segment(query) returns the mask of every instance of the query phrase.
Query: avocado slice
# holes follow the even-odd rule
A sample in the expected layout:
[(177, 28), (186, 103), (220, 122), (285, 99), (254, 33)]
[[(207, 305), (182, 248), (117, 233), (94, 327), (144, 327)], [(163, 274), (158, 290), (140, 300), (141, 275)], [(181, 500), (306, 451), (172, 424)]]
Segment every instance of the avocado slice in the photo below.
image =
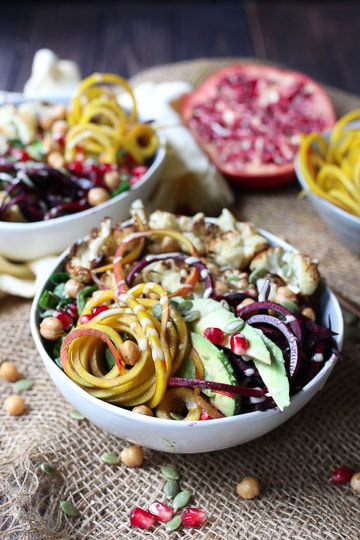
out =
[(223, 345), (230, 348), (231, 327), (235, 331), (240, 331), (247, 339), (250, 345), (247, 354), (244, 358), (248, 357), (252, 359), (259, 372), (262, 379), (272, 397), (281, 411), (288, 406), (290, 402), (290, 390), (289, 383), (285, 368), (285, 362), (281, 349), (260, 330), (249, 325), (246, 322), (239, 318), (224, 305), (217, 301), (212, 299), (194, 299), (192, 309), (200, 312), (200, 317), (189, 325), (191, 330), (196, 333), (203, 335), (204, 330), (209, 327), (216, 327), (222, 329), (225, 333), (229, 332)]
[[(190, 332), (190, 337), (192, 345), (200, 356), (204, 366), (204, 380), (219, 382), (232, 385), (237, 385), (238, 383), (233, 369), (231, 363), (222, 350), (219, 349), (206, 338), (198, 333)], [(239, 409), (240, 401), (240, 396), (236, 394), (229, 395), (211, 391), (206, 389), (201, 391), (208, 396), (212, 405), (217, 408), (220, 412), (226, 416), (231, 416), (236, 415)]]

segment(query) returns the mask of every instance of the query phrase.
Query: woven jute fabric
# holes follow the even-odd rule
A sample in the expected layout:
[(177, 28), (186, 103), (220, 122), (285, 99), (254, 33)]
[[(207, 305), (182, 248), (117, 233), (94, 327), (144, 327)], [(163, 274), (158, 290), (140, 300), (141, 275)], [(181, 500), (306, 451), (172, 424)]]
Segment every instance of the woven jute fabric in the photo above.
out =
[[(105, 433), (85, 420), (76, 420), (69, 415), (71, 407), (56, 389), (44, 368), (32, 340), (29, 325), (30, 301), (8, 296), (0, 300), (0, 357), (18, 364), (22, 376), (33, 380), (32, 388), (23, 393), (26, 403), (25, 414), (14, 418), (1, 409), (0, 414), (0, 537), (6, 539), (49, 540), (53, 539), (100, 540), (181, 538), (243, 540), (314, 540), (359, 539), (360, 498), (348, 485), (335, 486), (329, 482), (329, 475), (339, 465), (346, 464), (360, 471), (360, 405), (359, 396), (360, 374), (360, 344), (346, 337), (342, 357), (323, 389), (300, 413), (276, 430), (252, 442), (227, 450), (205, 454), (171, 454), (145, 449), (145, 459), (142, 467), (130, 468), (122, 464), (108, 465), (100, 459), (104, 452), (118, 453), (130, 443)], [(244, 193), (239, 191), (236, 196), (240, 214), (265, 229), (285, 238), (297, 247), (320, 261), (320, 268), (330, 285), (355, 300), (360, 300), (358, 281), (359, 258), (341, 245), (317, 217), (308, 202), (297, 198), (298, 186), (291, 186), (274, 192)], [(205, 510), (210, 517), (203, 528), (166, 532), (164, 525), (145, 531), (129, 527), (129, 512), (134, 505), (145, 507), (155, 499), (164, 501), (164, 479), (160, 471), (164, 465), (173, 465), (179, 471), (181, 486), (193, 493), (193, 504)], [(155, 67), (137, 75), (133, 80), (134, 84), (142, 80), (186, 80), (195, 85), (214, 70), (240, 59), (200, 59), (194, 61)], [(236, 485), (245, 476), (254, 475), (261, 481), (261, 496), (251, 500), (241, 499), (236, 492)], [(329, 88), (339, 115), (360, 105), (360, 99)], [(71, 500), (80, 512), (78, 517), (70, 518), (60, 510), (60, 501)], [(11, 383), (0, 379), (0, 388), (2, 399), (15, 392)], [(53, 464), (59, 471), (53, 476), (44, 474), (39, 466), (45, 462)]]

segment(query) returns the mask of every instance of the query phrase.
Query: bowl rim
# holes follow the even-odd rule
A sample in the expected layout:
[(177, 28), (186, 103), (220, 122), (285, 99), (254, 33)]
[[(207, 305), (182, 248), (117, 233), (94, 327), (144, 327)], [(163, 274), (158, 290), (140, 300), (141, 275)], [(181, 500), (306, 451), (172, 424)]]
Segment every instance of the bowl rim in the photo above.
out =
[[(174, 426), (173, 420), (147, 416), (137, 414), (125, 408), (118, 406), (95, 397), (79, 386), (59, 367), (46, 350), (39, 332), (39, 321), (38, 304), (40, 297), (50, 278), (51, 274), (61, 266), (65, 257), (69, 253), (70, 247), (59, 255), (47, 275), (39, 286), (32, 302), (30, 313), (30, 327), (33, 338), (43, 363), (50, 373), (59, 378), (61, 382), (85, 400), (102, 410), (117, 416), (127, 418), (141, 424), (145, 421), (160, 427)], [(254, 411), (233, 416), (214, 419), (210, 422), (193, 421), (175, 422), (180, 430), (186, 429), (190, 426), (194, 426), (198, 429), (206, 429), (206, 425), (230, 425), (235, 422), (246, 423), (251, 419), (270, 417), (275, 417), (280, 414), (287, 416), (297, 409), (297, 404), (302, 401), (303, 396), (315, 388), (315, 392), (321, 389), (322, 385), (316, 390), (317, 385), (326, 381), (337, 361), (337, 357), (333, 354), (324, 364), (321, 370), (299, 391), (291, 397), (290, 405), (282, 411), (277, 408), (264, 411)], [(339, 325), (337, 334), (334, 338), (340, 351), (343, 345), (344, 337), (344, 321), (340, 305), (335, 295), (329, 286), (325, 283), (323, 294), (326, 301), (331, 302), (336, 312)], [(280, 245), (286, 249), (298, 252), (298, 250), (289, 243), (273, 234), (268, 232), (261, 228), (257, 228), (258, 232), (266, 237), (271, 244)]]

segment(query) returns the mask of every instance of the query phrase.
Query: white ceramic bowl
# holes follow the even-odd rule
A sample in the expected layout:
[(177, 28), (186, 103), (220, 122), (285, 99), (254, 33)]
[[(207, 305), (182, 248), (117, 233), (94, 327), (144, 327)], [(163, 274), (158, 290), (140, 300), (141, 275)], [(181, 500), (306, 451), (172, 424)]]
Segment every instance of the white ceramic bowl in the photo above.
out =
[[(216, 451), (239, 445), (257, 438), (273, 430), (288, 420), (309, 402), (322, 388), (329, 376), (336, 362), (336, 357), (330, 358), (319, 373), (298, 393), (292, 397), (290, 406), (282, 412), (278, 410), (269, 410), (265, 412), (253, 412), (231, 417), (202, 421), (178, 421), (163, 419), (137, 414), (95, 398), (75, 384), (56, 364), (47, 352), (39, 332), (39, 323), (38, 304), (40, 296), (48, 284), (48, 278), (39, 288), (32, 305), (30, 320), (32, 335), (45, 367), (58, 389), (70, 404), (95, 425), (109, 433), (142, 446), (159, 451), (175, 453), (199, 453)], [(325, 288), (320, 304), (323, 325), (327, 325), (330, 316), (332, 328), (337, 334), (336, 341), (340, 351), (343, 343), (344, 325), (341, 310), (336, 298), (329, 288)], [(268, 233), (261, 231), (273, 245), (281, 245), (289, 249), (288, 244)], [(59, 259), (49, 275), (62, 268), (66, 251)]]
[[(360, 218), (355, 216), (323, 198), (310, 191), (309, 186), (305, 178), (301, 169), (299, 155), (295, 157), (295, 170), (298, 181), (304, 191), (321, 218), (333, 232), (343, 245), (352, 251), (360, 254)], [(324, 135), (328, 137), (329, 134)]]
[[(0, 254), (13, 261), (28, 261), (51, 255), (58, 255), (76, 240), (89, 234), (92, 228), (98, 227), (103, 217), (112, 217), (115, 222), (126, 219), (129, 214), (129, 208), (134, 200), (139, 199), (146, 202), (156, 185), (166, 156), (166, 149), (164, 136), (159, 132), (160, 146), (150, 167), (137, 184), (128, 191), (124, 192), (104, 203), (97, 206), (80, 212), (46, 221), (27, 223), (0, 221)], [(19, 103), (25, 99), (22, 94), (10, 95), (6, 98), (14, 103)], [(65, 102), (61, 98), (50, 101)]]

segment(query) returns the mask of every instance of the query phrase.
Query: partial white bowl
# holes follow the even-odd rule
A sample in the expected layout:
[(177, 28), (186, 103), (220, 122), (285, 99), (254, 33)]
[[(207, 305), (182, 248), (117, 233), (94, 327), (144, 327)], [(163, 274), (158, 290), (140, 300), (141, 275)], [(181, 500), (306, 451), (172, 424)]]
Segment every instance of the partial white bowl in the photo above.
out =
[[(39, 331), (39, 320), (38, 303), (42, 293), (48, 288), (50, 275), (63, 268), (64, 259), (69, 251), (65, 251), (58, 259), (49, 276), (39, 288), (32, 304), (30, 319), (31, 330), (34, 341), (45, 367), (57, 388), (69, 403), (97, 427), (111, 434), (144, 447), (168, 453), (200, 453), (216, 451), (240, 445), (262, 436), (283, 424), (307, 404), (324, 386), (336, 363), (336, 356), (331, 357), (317, 375), (298, 393), (292, 397), (290, 406), (282, 412), (278, 410), (258, 411), (235, 416), (205, 421), (180, 421), (161, 419), (135, 413), (95, 398), (75, 384), (57, 365), (47, 352)], [(327, 326), (330, 318), (332, 330), (337, 333), (336, 341), (340, 351), (343, 343), (344, 323), (341, 309), (335, 296), (329, 288), (325, 287), (320, 303), (323, 324)], [(269, 240), (272, 245), (280, 245), (290, 249), (289, 244), (265, 231), (261, 231)]]
[[(332, 231), (341, 243), (350, 250), (360, 254), (360, 218), (355, 216), (323, 198), (317, 195), (311, 191), (307, 182), (301, 169), (299, 155), (295, 157), (295, 170), (298, 181), (304, 191), (321, 218)], [(329, 132), (323, 135), (328, 138)]]
[[(89, 234), (92, 228), (99, 227), (101, 220), (105, 217), (111, 217), (115, 222), (126, 219), (129, 214), (129, 208), (135, 199), (141, 199), (144, 203), (149, 198), (157, 183), (166, 157), (166, 146), (164, 136), (159, 134), (160, 145), (151, 165), (138, 183), (128, 191), (124, 192), (104, 203), (92, 208), (66, 216), (55, 218), (51, 220), (27, 223), (0, 221), (0, 255), (14, 261), (28, 261), (51, 255), (58, 255), (76, 240)], [(25, 98), (21, 95), (10, 96), (13, 103), (18, 103)]]

